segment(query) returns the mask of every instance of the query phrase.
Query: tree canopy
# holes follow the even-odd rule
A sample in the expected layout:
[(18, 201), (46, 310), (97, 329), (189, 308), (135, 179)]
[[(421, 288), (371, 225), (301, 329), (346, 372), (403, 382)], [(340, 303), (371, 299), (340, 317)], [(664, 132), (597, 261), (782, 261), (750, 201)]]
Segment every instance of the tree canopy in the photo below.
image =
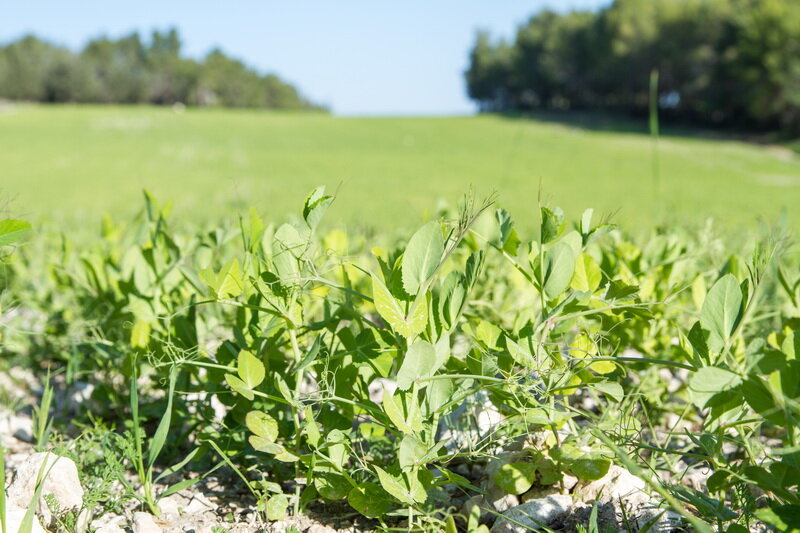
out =
[(182, 55), (180, 36), (174, 28), (166, 31), (154, 31), (147, 41), (135, 33), (116, 39), (102, 37), (90, 40), (79, 53), (47, 42), (31, 35), (23, 37), (0, 48), (0, 99), (45, 102), (109, 103), (170, 105), (178, 102), (189, 105), (286, 109), (321, 109), (309, 101), (293, 86), (273, 74), (263, 74), (217, 49), (212, 51), (199, 61)]
[(648, 108), (650, 72), (655, 69), (660, 72), (659, 105), (663, 116), (712, 125), (726, 125), (758, 129), (778, 129), (792, 133), (800, 133), (800, 3), (796, 0), (615, 0), (610, 6), (595, 12), (575, 11), (563, 14), (542, 10), (519, 28), (513, 41), (493, 40), (484, 32), (479, 32), (471, 52), (469, 68), (465, 74), (468, 94), (484, 111), (516, 111), (536, 109), (605, 109), (644, 113)]

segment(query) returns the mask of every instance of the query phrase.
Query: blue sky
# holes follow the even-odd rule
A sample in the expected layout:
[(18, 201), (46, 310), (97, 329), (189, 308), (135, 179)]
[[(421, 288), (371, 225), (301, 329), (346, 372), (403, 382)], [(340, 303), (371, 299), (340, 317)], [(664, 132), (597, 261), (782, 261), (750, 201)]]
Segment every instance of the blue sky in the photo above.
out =
[(548, 6), (559, 10), (597, 8), (609, 0), (427, 0), (408, 0), (390, 3), (373, 0), (240, 1), (234, 2), (136, 0), (132, 2), (27, 0), (7, 3), (3, 7), (0, 41), (6, 42), (29, 32), (77, 50), (88, 38), (102, 35), (117, 36), (136, 30), (148, 34), (154, 28), (178, 27), (187, 53), (198, 58), (216, 46), (262, 71), (271, 71), (298, 85), (311, 99), (330, 106), (335, 113), (345, 115), (461, 114), (475, 111), (465, 92), (462, 76), (476, 29), (487, 29), (497, 36), (508, 36), (535, 11)]

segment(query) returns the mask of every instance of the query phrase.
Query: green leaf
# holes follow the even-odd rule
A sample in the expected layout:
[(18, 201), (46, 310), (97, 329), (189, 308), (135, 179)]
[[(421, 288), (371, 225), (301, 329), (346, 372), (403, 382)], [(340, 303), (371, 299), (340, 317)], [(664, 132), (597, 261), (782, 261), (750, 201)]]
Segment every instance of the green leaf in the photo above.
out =
[(257, 451), (277, 455), (284, 453), (285, 450), (283, 446), (275, 442), (274, 439), (270, 439), (256, 435), (251, 435), (248, 440), (253, 448)]
[(272, 442), (276, 441), (278, 437), (278, 424), (276, 420), (266, 413), (262, 411), (258, 411), (254, 410), (247, 413), (245, 420), (246, 425), (249, 430), (256, 435)]
[(261, 361), (248, 351), (242, 350), (239, 354), (237, 360), (237, 369), (239, 376), (247, 388), (253, 389), (262, 383), (265, 377), (265, 367)]
[(349, 442), (345, 433), (337, 429), (332, 429), (326, 437), (326, 441), (328, 452), (328, 456), (332, 462), (339, 470), (343, 470), (349, 457)]
[(152, 468), (166, 441), (169, 431), (171, 423), (173, 401), (177, 376), (177, 367), (173, 366), (170, 370), (167, 397), (167, 404), (163, 415), (149, 445), (148, 463), (147, 461), (148, 468)]
[(308, 405), (305, 409), (305, 432), (309, 443), (312, 447), (316, 448), (319, 444), (321, 436), (319, 426), (313, 416), (312, 408)]
[(704, 367), (697, 371), (691, 378), (689, 382), (689, 388), (692, 393), (692, 397), (699, 407), (705, 407), (711, 398), (719, 393), (726, 392), (739, 386), (742, 382), (740, 376), (728, 370), (717, 367)]
[(376, 309), (381, 317), (385, 319), (392, 329), (406, 338), (414, 337), (424, 330), (428, 321), (428, 306), (424, 296), (411, 303), (409, 313), (404, 312), (399, 301), (393, 297), (382, 281), (373, 275), (372, 282), (373, 299)]
[(611, 460), (593, 451), (586, 452), (569, 443), (565, 443), (559, 447), (551, 450), (550, 455), (555, 459), (560, 462), (571, 470), (573, 474), (582, 479), (590, 481), (597, 480), (605, 476), (609, 469), (611, 464)]
[(323, 498), (330, 500), (337, 500), (346, 497), (351, 488), (351, 486), (343, 476), (333, 473), (317, 474), (314, 480), (314, 485), (316, 489)]
[(444, 533), (459, 533), (454, 519), (452, 515), (448, 515), (445, 521)]
[(417, 501), (411, 489), (402, 477), (397, 477), (390, 474), (378, 466), (374, 466), (380, 483), (384, 490), (401, 502), (408, 505), (414, 505)]
[(289, 503), (288, 497), (283, 494), (277, 494), (270, 497), (267, 501), (265, 507), (265, 512), (267, 520), (273, 521), (282, 520), (287, 517), (287, 510)]
[(509, 353), (516, 363), (526, 368), (534, 368), (536, 361), (528, 348), (516, 342), (509, 337), (506, 337), (506, 346)]
[(21, 220), (9, 219), (0, 220), (0, 246), (6, 246), (20, 241), (31, 230), (31, 225), (27, 222)]
[(574, 272), (570, 285), (572, 289), (577, 291), (592, 292), (597, 290), (602, 279), (602, 272), (593, 257), (583, 252), (576, 260)]
[(390, 419), (397, 429), (404, 433), (416, 433), (423, 430), (424, 428), (419, 407), (413, 394), (397, 395), (391, 394), (384, 389), (383, 402), (383, 410)]
[(425, 444), (415, 437), (411, 435), (405, 435), (400, 442), (398, 453), (398, 460), (400, 465), (403, 470), (407, 470), (422, 463), (428, 452), (428, 448)]
[(348, 495), (348, 503), (359, 513), (368, 518), (378, 518), (384, 515), (392, 506), (392, 501), (386, 492), (377, 484), (370, 482), (364, 482), (350, 491)]
[(726, 344), (730, 341), (730, 336), (738, 322), (741, 310), (743, 295), (737, 279), (731, 274), (727, 274), (717, 281), (708, 293), (702, 307), (700, 321), (703, 327), (719, 337)]
[(586, 480), (592, 481), (600, 479), (606, 475), (611, 465), (611, 461), (604, 457), (590, 455), (586, 455), (574, 461), (570, 466), (570, 470), (579, 478)]
[(504, 464), (499, 468), (493, 479), (496, 484), (507, 493), (518, 495), (523, 493), (530, 489), (536, 479), (536, 465), (529, 463), (516, 462)]
[(557, 207), (552, 210), (543, 206), (541, 209), (541, 227), (540, 232), (542, 245), (550, 242), (556, 238), (563, 232), (564, 226), (564, 215), (562, 210)]
[(286, 287), (299, 284), (300, 272), (299, 258), (304, 255), (307, 244), (307, 242), (294, 226), (287, 224), (283, 224), (275, 232), (272, 245), (272, 260), (275, 272), (280, 279), (281, 285)]
[(407, 293), (413, 296), (417, 294), (424, 283), (431, 277), (438, 267), (444, 253), (444, 242), (441, 232), (441, 226), (439, 222), (433, 221), (420, 228), (410, 239), (402, 258), (402, 278), (403, 286)]
[(397, 375), (397, 385), (400, 390), (408, 390), (415, 380), (432, 376), (441, 366), (445, 362), (441, 357), (437, 357), (436, 348), (430, 343), (423, 340), (416, 340), (408, 349)]
[(615, 401), (620, 402), (624, 399), (624, 391), (622, 387), (619, 383), (613, 382), (600, 382), (593, 384), (593, 387), (600, 392), (604, 394)]
[(543, 289), (548, 298), (554, 298), (562, 293), (569, 285), (573, 275), (575, 263), (575, 258), (573, 250), (571, 246), (564, 242), (559, 242), (552, 246), (545, 254), (544, 260), (542, 268)]
[(325, 195), (325, 187), (322, 186), (315, 189), (306, 199), (303, 210), (303, 216), (306, 223), (310, 229), (314, 230), (333, 201), (333, 197), (329, 195)]
[(224, 377), (226, 382), (230, 388), (245, 398), (251, 401), (255, 398), (252, 390), (247, 385), (247, 384), (238, 377), (231, 374), (226, 373)]
[(220, 272), (215, 274), (212, 269), (205, 269), (199, 272), (200, 279), (207, 284), (212, 290), (216, 298), (220, 299), (237, 297), (242, 293), (244, 285), (244, 281), (238, 260), (234, 258), (229, 261), (221, 268)]

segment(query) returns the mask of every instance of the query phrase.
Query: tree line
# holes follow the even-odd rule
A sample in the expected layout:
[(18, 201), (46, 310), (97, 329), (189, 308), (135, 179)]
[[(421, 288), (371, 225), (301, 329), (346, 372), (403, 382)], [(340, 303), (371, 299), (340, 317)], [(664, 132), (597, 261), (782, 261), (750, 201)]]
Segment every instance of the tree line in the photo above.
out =
[(321, 109), (301, 94), (295, 87), (272, 74), (262, 74), (215, 48), (200, 61), (182, 56), (180, 36), (174, 28), (166, 31), (154, 31), (148, 41), (135, 33), (116, 39), (104, 37), (91, 40), (78, 52), (46, 42), (32, 35), (23, 37), (0, 48), (0, 99), (42, 102), (104, 103), (169, 105), (179, 103), (188, 105), (284, 109)]
[(483, 111), (519, 111), (539, 109), (601, 109), (643, 114), (648, 110), (650, 73), (655, 69), (659, 74), (658, 103), (662, 116), (703, 124), (800, 133), (800, 0), (617, 0), (597, 12), (577, 11), (561, 14), (544, 10), (519, 27), (513, 41), (495, 40), (485, 32), (479, 32), (470, 54), (470, 64), (465, 74), (468, 93)]

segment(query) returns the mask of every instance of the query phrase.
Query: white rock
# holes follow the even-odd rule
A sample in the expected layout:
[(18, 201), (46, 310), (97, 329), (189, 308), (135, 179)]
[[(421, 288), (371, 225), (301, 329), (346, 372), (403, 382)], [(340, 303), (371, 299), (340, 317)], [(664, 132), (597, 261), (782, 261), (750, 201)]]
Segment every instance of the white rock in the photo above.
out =
[[(498, 411), (485, 392), (480, 391), (466, 398), (462, 404), (450, 414), (441, 419), (438, 429), (438, 440), (446, 442), (447, 452), (454, 453), (460, 450), (470, 449), (476, 446), (485, 438), (496, 429), (503, 419), (503, 415)], [(497, 450), (486, 450), (491, 454)]]
[(307, 529), (306, 533), (336, 533), (336, 530), (324, 525), (319, 524), (315, 524)]
[(384, 393), (385, 391), (393, 395), (397, 388), (396, 382), (392, 380), (384, 378), (377, 378), (368, 385), (368, 392), (371, 400), (376, 403), (381, 404), (383, 400)]
[(158, 506), (160, 513), (177, 516), (181, 515), (181, 510), (185, 507), (186, 503), (184, 498), (176, 494), (160, 499), (158, 502)]
[[(6, 531), (9, 533), (19, 531), (22, 522), (27, 511), (26, 509), (13, 506), (11, 506), (6, 509), (5, 523)], [(38, 518), (34, 515), (32, 523), (31, 533), (45, 533), (45, 531), (40, 524)]]
[(19, 440), (29, 443), (33, 441), (33, 422), (31, 417), (22, 413), (16, 413), (3, 409), (0, 412), (0, 435), (10, 435)]
[(80, 509), (83, 504), (83, 489), (80, 483), (76, 465), (71, 459), (58, 456), (54, 454), (41, 452), (33, 454), (17, 467), (14, 479), (8, 489), (8, 504), (23, 508), (27, 507), (33, 499), (36, 491), (37, 479), (41, 470), (43, 483), (40, 500), (37, 509), (46, 524), (50, 523), (52, 516), (44, 497), (52, 494), (60, 510)]
[(91, 522), (89, 529), (95, 533), (125, 533), (125, 529), (126, 521), (125, 517), (116, 515), (107, 514)]
[(569, 512), (573, 504), (570, 495), (554, 495), (541, 499), (531, 500), (508, 510), (503, 517), (499, 518), (492, 528), (490, 533), (526, 533), (532, 530), (537, 530), (542, 526), (548, 526)]
[(605, 503), (611, 502), (618, 505), (621, 499), (629, 510), (636, 510), (650, 500), (649, 495), (645, 492), (646, 484), (644, 480), (635, 476), (623, 468), (613, 464), (606, 475), (601, 479), (585, 484), (578, 484), (575, 488), (573, 493), (586, 503), (590, 503), (594, 501)]
[(133, 533), (159, 533), (162, 531), (161, 527), (156, 524), (153, 516), (148, 513), (142, 512), (136, 512), (133, 516)]

